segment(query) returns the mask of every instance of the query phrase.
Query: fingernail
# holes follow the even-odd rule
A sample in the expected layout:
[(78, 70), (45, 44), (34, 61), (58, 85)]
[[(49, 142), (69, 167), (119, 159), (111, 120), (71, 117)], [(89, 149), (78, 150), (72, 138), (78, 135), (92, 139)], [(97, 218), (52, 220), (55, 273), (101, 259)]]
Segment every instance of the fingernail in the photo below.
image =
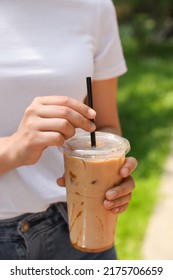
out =
[(107, 208), (111, 208), (114, 204), (115, 203), (107, 200), (106, 199), (104, 203)]
[(88, 113), (91, 117), (95, 117), (96, 113), (92, 108), (88, 108)]
[(90, 120), (89, 127), (91, 131), (94, 131), (96, 128), (95, 124), (91, 121)]
[(129, 173), (129, 171), (127, 167), (123, 167), (125, 168), (122, 168), (121, 172), (122, 176), (127, 176)]
[(111, 190), (107, 192), (106, 195), (108, 199), (111, 199), (116, 197), (117, 195), (117, 191), (113, 190), (115, 191)]
[(114, 213), (118, 213), (120, 209), (119, 208), (115, 208), (114, 211)]

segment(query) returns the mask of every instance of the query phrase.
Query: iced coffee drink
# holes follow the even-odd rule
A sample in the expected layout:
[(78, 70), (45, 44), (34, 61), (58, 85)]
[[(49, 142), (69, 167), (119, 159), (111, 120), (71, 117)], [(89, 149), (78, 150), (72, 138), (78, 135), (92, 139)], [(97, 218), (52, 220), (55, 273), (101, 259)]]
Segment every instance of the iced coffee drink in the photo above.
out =
[(68, 140), (63, 147), (65, 170), (65, 180), (67, 191), (67, 201), (70, 238), (72, 245), (76, 248), (82, 251), (97, 252), (105, 250), (113, 246), (115, 238), (117, 216), (104, 208), (103, 203), (106, 191), (114, 186), (119, 184), (122, 178), (119, 173), (119, 171), (125, 160), (125, 155), (129, 149), (129, 142), (124, 138), (108, 133), (96, 132), (96, 148), (91, 147), (90, 140), (90, 135), (86, 134), (80, 134)]

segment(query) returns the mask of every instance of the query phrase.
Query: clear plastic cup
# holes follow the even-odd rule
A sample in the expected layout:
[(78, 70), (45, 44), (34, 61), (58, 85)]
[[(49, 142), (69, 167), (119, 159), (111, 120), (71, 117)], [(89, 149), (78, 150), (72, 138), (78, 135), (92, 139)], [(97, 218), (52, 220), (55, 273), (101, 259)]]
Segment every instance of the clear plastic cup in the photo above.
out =
[(65, 143), (61, 148), (64, 155), (65, 177), (65, 181), (67, 192), (67, 201), (70, 239), (73, 246), (82, 251), (93, 252), (97, 252), (105, 250), (113, 246), (115, 241), (116, 224), (118, 215), (113, 214), (108, 210), (104, 208), (103, 203), (106, 191), (119, 184), (122, 179), (119, 173), (119, 171), (124, 162), (126, 153), (130, 150), (130, 145), (127, 139), (121, 137), (113, 134), (102, 132), (96, 132), (96, 147), (91, 147), (90, 134), (86, 133), (80, 133), (69, 139)]

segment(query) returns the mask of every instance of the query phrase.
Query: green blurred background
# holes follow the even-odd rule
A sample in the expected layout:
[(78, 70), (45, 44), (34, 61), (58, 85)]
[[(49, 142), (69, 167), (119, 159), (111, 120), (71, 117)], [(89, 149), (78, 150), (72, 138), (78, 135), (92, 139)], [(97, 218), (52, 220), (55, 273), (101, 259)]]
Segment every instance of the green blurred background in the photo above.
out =
[(128, 154), (134, 156), (138, 159), (139, 165), (134, 174), (136, 185), (128, 211), (120, 215), (117, 231), (116, 245), (119, 259), (143, 259), (142, 252), (142, 246), (147, 228), (148, 222), (159, 197), (159, 186), (164, 166), (165, 161), (169, 153), (172, 134), (173, 116), (173, 11), (173, 7), (172, 0), (148, 0), (144, 1), (134, 0), (116, 0), (114, 2), (116, 7), (122, 43), (128, 68), (127, 74), (119, 78), (118, 102), (123, 134), (131, 143), (131, 152)]

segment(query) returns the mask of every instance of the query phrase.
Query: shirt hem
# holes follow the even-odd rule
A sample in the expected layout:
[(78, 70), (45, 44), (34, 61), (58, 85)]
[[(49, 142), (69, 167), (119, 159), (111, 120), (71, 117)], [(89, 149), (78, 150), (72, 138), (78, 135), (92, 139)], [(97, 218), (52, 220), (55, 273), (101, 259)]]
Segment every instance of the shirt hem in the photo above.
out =
[(106, 71), (102, 72), (100, 72), (94, 75), (93, 78), (95, 80), (101, 80), (108, 79), (121, 76), (121, 75), (125, 74), (128, 70), (126, 64), (127, 63), (124, 63), (120, 65), (112, 68), (110, 68)]
[(52, 204), (60, 202), (66, 202), (66, 199), (64, 198), (60, 198), (60, 199), (53, 201), (52, 201), (45, 205), (47, 206), (36, 208), (38, 209), (24, 209), (20, 211), (16, 212), (1, 213), (0, 218), (0, 222), (2, 222), (6, 220), (10, 221), (11, 219), (16, 218), (17, 218), (26, 214), (30, 214), (39, 213), (46, 211), (50, 206)]

